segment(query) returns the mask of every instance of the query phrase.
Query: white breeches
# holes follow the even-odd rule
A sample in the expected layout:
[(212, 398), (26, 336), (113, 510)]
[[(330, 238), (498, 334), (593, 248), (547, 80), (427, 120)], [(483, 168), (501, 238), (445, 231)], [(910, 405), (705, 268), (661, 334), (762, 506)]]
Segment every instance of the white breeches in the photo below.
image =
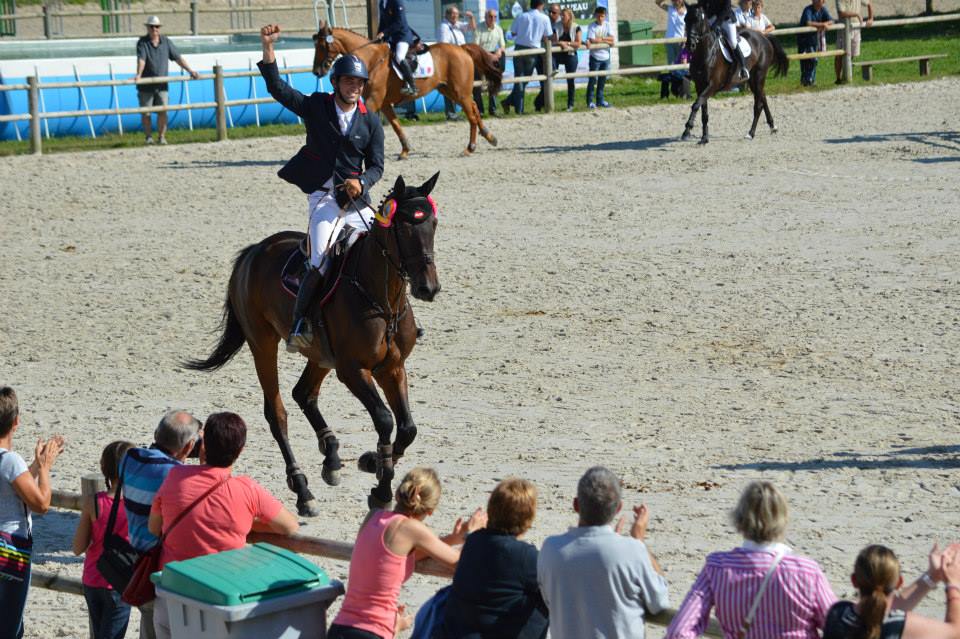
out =
[[(373, 223), (374, 211), (368, 206), (358, 203), (358, 207), (363, 217), (351, 206), (347, 211), (341, 210), (335, 199), (331, 185), (330, 192), (319, 190), (312, 193), (308, 196), (310, 263), (314, 268), (319, 268), (328, 249), (335, 241), (341, 229), (345, 226), (350, 226), (364, 230)], [(367, 225), (363, 224), (366, 218)]]
[[(736, 23), (729, 21), (725, 21), (722, 26), (722, 29), (725, 35), (728, 46), (734, 50), (737, 46), (737, 30)], [(733, 51), (730, 52), (735, 55)]]
[(402, 62), (405, 58), (409, 49), (409, 45), (407, 42), (402, 41), (395, 43), (395, 59), (397, 63)]

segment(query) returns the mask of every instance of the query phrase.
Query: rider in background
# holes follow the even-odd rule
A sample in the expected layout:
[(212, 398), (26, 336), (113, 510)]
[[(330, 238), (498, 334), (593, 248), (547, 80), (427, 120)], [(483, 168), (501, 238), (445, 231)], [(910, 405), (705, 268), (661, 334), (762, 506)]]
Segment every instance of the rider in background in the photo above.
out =
[(403, 78), (402, 93), (408, 95), (416, 95), (417, 91), (412, 70), (406, 58), (410, 45), (414, 42), (415, 36), (407, 22), (405, 8), (403, 0), (379, 0), (379, 30), (378, 39), (383, 39), (388, 42), (396, 63), (401, 71)]
[(749, 73), (746, 62), (737, 44), (737, 19), (730, 0), (706, 0), (706, 15), (711, 25), (720, 29), (734, 58), (737, 62), (738, 68), (738, 80), (743, 81), (749, 80)]
[(365, 65), (357, 56), (345, 55), (337, 60), (330, 72), (333, 94), (315, 93), (305, 96), (281, 79), (275, 60), (274, 45), (280, 34), (280, 26), (273, 24), (261, 28), (263, 59), (257, 63), (269, 92), (279, 103), (302, 118), (307, 133), (306, 143), (292, 159), (278, 172), (278, 176), (299, 187), (308, 197), (310, 263), (296, 299), (292, 329), (287, 341), (287, 351), (294, 352), (309, 345), (313, 334), (305, 316), (330, 261), (328, 250), (343, 226), (366, 227), (374, 217), (369, 198), (369, 189), (382, 177), (384, 162), (384, 135), (379, 116), (367, 110), (360, 98), (369, 74)]

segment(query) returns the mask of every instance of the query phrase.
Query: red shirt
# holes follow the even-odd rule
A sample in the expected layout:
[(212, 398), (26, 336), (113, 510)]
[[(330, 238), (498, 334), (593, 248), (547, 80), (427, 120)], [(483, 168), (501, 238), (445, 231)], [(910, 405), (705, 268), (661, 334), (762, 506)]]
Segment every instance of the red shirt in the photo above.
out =
[(155, 497), (151, 512), (161, 514), (163, 521), (163, 531), (165, 535), (161, 557), (161, 567), (167, 563), (243, 547), (255, 519), (268, 523), (283, 509), (281, 503), (256, 482), (247, 476), (231, 477), (198, 504), (167, 534), (176, 517), (208, 490), (230, 474), (228, 469), (205, 465), (185, 466), (173, 467)]

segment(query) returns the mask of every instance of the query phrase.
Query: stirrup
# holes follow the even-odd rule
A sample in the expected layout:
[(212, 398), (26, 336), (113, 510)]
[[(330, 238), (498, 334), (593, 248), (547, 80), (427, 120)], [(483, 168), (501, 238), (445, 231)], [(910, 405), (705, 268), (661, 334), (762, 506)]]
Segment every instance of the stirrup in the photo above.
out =
[(415, 95), (419, 92), (413, 80), (409, 82), (405, 81), (400, 92), (405, 95)]
[(309, 320), (305, 317), (299, 319), (294, 325), (287, 340), (286, 350), (290, 353), (297, 353), (301, 349), (310, 347), (313, 337)]

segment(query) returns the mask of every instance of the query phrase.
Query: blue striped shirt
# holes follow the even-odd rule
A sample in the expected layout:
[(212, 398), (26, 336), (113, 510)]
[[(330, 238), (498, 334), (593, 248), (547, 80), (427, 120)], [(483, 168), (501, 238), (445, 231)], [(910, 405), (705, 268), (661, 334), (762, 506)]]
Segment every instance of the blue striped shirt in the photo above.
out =
[(514, 22), (511, 29), (516, 45), (524, 46), (530, 48), (539, 48), (544, 38), (550, 36), (554, 30), (549, 17), (537, 9), (530, 9), (519, 16)]
[(127, 451), (122, 461), (121, 470), (123, 481), (123, 501), (127, 514), (129, 537), (132, 546), (142, 552), (154, 547), (158, 540), (148, 529), (148, 520), (154, 497), (172, 468), (182, 463), (157, 448), (133, 448)]

